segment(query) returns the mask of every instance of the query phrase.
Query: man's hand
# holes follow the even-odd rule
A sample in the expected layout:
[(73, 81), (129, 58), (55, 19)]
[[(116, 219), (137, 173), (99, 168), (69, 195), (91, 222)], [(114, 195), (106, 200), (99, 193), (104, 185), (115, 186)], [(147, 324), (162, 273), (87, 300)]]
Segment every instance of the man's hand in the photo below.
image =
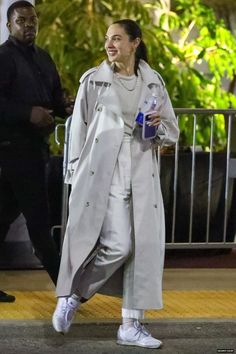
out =
[(51, 114), (52, 112), (52, 110), (46, 109), (40, 106), (33, 106), (32, 109), (31, 113), (30, 122), (34, 125), (39, 128), (47, 127), (53, 124), (54, 122), (54, 120)]
[(75, 100), (73, 97), (69, 96), (70, 97), (67, 97), (65, 101), (66, 103), (66, 107), (65, 109), (67, 114), (70, 115), (73, 113), (74, 106)]
[(72, 115), (74, 106), (72, 105), (67, 107), (66, 106), (66, 110), (65, 108), (67, 114), (70, 115)]

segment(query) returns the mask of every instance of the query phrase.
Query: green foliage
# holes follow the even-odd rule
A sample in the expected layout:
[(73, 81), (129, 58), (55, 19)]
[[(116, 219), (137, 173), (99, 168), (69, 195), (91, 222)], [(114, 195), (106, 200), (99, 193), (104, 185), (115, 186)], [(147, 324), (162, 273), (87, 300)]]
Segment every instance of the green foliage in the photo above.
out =
[[(236, 106), (236, 98), (226, 90), (222, 88), (222, 79), (232, 80), (236, 63), (236, 40), (222, 21), (218, 21), (210, 8), (204, 5), (201, 0), (175, 0), (175, 11), (170, 10), (167, 0), (152, 0), (148, 1), (134, 0), (56, 0), (43, 0), (36, 2), (40, 18), (40, 30), (37, 43), (49, 51), (56, 63), (62, 78), (63, 83), (70, 94), (75, 95), (78, 88), (79, 80), (84, 71), (99, 64), (105, 57), (104, 44), (104, 38), (107, 28), (113, 21), (123, 18), (130, 18), (136, 20), (143, 30), (144, 40), (147, 45), (150, 65), (162, 75), (166, 83), (174, 107), (201, 108), (227, 108)], [(220, 150), (224, 145), (225, 139), (224, 118), (219, 116), (215, 124), (215, 143)], [(181, 144), (191, 144), (192, 118), (187, 118), (180, 121), (181, 131)], [(207, 124), (208, 118), (200, 119), (197, 128), (197, 145), (209, 139)]]

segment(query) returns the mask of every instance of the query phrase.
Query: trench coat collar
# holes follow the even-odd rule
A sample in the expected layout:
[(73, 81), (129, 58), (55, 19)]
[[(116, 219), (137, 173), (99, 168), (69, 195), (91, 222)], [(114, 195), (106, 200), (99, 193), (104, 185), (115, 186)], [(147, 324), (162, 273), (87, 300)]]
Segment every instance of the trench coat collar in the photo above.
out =
[[(98, 98), (97, 102), (102, 104), (115, 113), (120, 117), (122, 117), (121, 105), (118, 104), (119, 100), (117, 94), (112, 85), (114, 73), (111, 65), (105, 60), (100, 65), (93, 73), (91, 77), (91, 81), (96, 85), (96, 83), (102, 83), (102, 86), (107, 88), (105, 90), (101, 90), (101, 92)], [(139, 68), (143, 82), (143, 88), (147, 88), (152, 84), (160, 84), (160, 80), (159, 76), (144, 60), (140, 60)], [(140, 97), (140, 101), (138, 107), (137, 112), (140, 111), (140, 106), (142, 103), (146, 94), (146, 90), (143, 89)]]
[[(113, 80), (113, 77), (114, 73), (111, 65), (105, 60), (100, 65), (97, 69), (93, 74), (92, 81), (97, 82), (101, 82), (109, 84), (112, 84)], [(139, 67), (140, 72), (143, 80), (146, 85), (148, 86), (151, 84), (157, 84), (161, 81), (158, 75), (144, 60), (140, 60)]]

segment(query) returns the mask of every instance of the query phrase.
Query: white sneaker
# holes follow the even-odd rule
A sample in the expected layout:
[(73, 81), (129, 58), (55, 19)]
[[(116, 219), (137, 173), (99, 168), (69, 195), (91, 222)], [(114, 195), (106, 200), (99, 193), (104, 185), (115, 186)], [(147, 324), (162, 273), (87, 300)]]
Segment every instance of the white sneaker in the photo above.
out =
[(162, 342), (159, 340), (152, 337), (150, 333), (146, 330), (144, 326), (139, 323), (139, 321), (135, 320), (133, 326), (126, 329), (124, 329), (122, 325), (119, 328), (117, 338), (117, 344), (123, 345), (136, 346), (148, 348), (158, 348), (162, 346)]
[(57, 305), (52, 318), (52, 322), (54, 329), (58, 332), (62, 333), (66, 333), (68, 332), (71, 325), (73, 319), (78, 308), (79, 308), (80, 302), (75, 299), (71, 297), (59, 297), (58, 300)]

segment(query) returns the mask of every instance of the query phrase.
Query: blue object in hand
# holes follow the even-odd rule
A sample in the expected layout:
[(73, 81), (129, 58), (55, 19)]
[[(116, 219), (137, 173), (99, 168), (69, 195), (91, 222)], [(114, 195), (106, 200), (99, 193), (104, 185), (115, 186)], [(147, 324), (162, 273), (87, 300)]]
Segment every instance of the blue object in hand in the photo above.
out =
[(143, 125), (143, 119), (144, 115), (143, 112), (139, 112), (136, 118), (136, 122), (141, 126)]
[[(136, 122), (141, 126), (143, 126), (142, 133), (142, 137), (144, 140), (149, 139), (151, 139), (155, 137), (157, 131), (157, 127), (155, 126), (149, 126), (149, 124), (147, 124), (149, 119), (149, 115), (150, 115), (156, 112), (157, 98), (154, 94), (147, 96), (146, 98), (140, 112), (138, 114), (136, 118)], [(145, 124), (143, 127), (144, 122), (145, 120)]]

